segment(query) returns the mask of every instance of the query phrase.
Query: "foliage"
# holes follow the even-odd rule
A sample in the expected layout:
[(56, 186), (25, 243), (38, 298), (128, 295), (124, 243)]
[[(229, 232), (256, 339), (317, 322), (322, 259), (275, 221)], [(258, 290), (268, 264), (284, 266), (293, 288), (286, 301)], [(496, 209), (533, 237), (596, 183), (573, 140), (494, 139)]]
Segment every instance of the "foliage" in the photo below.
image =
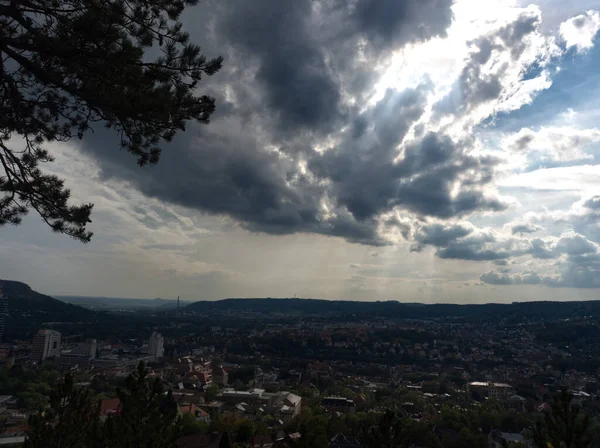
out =
[(536, 422), (534, 434), (534, 441), (539, 446), (550, 446), (554, 448), (586, 448), (592, 445), (590, 417), (579, 406), (572, 404), (573, 395), (563, 388), (560, 392), (554, 394), (551, 406), (551, 413), (546, 413), (543, 421)]
[(13, 395), (18, 399), (18, 405), (28, 411), (37, 411), (44, 407), (48, 402), (48, 398), (52, 389), (52, 385), (56, 384), (59, 375), (57, 371), (49, 369), (30, 369), (24, 370), (19, 368), (19, 373), (15, 367), (13, 370), (4, 369), (0, 369), (0, 394)]
[(181, 435), (185, 436), (190, 435), (202, 433), (207, 433), (209, 429), (209, 424), (207, 423), (198, 421), (194, 415), (190, 413), (186, 413), (181, 416)]
[(136, 372), (128, 377), (125, 388), (117, 391), (121, 404), (119, 414), (110, 416), (105, 419), (101, 418), (99, 403), (94, 401), (91, 391), (74, 387), (71, 377), (67, 376), (64, 381), (51, 396), (50, 408), (31, 417), (26, 448), (50, 447), (57, 448), (73, 447), (82, 448), (132, 448), (142, 446), (146, 448), (172, 448), (181, 434), (182, 421), (177, 417), (177, 406), (170, 391), (165, 394), (161, 383), (158, 379), (152, 380), (148, 379), (145, 365), (141, 362)]
[(234, 422), (233, 426), (233, 430), (236, 436), (236, 441), (242, 443), (248, 442), (254, 434), (255, 429), (252, 423), (246, 419), (239, 419)]
[(377, 424), (367, 430), (366, 439), (366, 445), (370, 448), (408, 448), (410, 441), (409, 434), (407, 430), (408, 420), (403, 416), (391, 410), (387, 410), (381, 417)]
[(90, 392), (74, 388), (72, 378), (68, 375), (62, 384), (57, 387), (50, 400), (50, 408), (30, 417), (28, 436), (25, 444), (25, 448), (51, 447), (58, 448), (74, 446), (75, 447), (94, 447), (97, 440), (102, 440), (99, 416), (99, 405), (93, 403)]
[(0, 224), (18, 224), (29, 209), (35, 209), (53, 230), (87, 243), (92, 235), (87, 228), (93, 204), (74, 206), (68, 204), (70, 193), (62, 180), (41, 170), (40, 164), (53, 161), (53, 156), (42, 145), (47, 142), (65, 142), (74, 137), (81, 138), (99, 122), (116, 132), (120, 139), (120, 146), (135, 155), (140, 165), (157, 163), (160, 155), (159, 142), (171, 140), (191, 120), (207, 123), (215, 108), (214, 99), (205, 95), (195, 96), (195, 87), (204, 75), (212, 75), (221, 68), (222, 58), (207, 60), (182, 28), (179, 18), (185, 7), (196, 4), (198, 0), (28, 0), (28, 2), (0, 2), (0, 165), (5, 173), (0, 178)]
[(219, 387), (213, 384), (212, 384), (206, 389), (205, 394), (205, 400), (208, 404), (209, 403), (215, 399), (219, 391)]

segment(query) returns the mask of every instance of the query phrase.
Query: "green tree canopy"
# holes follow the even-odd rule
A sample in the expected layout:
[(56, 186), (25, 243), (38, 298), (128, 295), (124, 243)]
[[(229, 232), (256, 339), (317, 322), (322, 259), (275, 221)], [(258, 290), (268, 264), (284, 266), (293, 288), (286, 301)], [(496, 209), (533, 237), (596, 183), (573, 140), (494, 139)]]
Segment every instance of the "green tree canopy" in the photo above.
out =
[(0, 225), (19, 223), (28, 210), (34, 209), (53, 230), (87, 243), (92, 235), (85, 226), (90, 222), (91, 204), (69, 205), (70, 193), (60, 178), (42, 171), (39, 164), (53, 161), (53, 156), (42, 146), (47, 142), (65, 142), (74, 137), (80, 138), (98, 122), (118, 133), (121, 147), (135, 155), (140, 165), (158, 163), (161, 141), (169, 141), (192, 120), (207, 123), (215, 108), (214, 98), (204, 95), (197, 95), (195, 89), (202, 76), (215, 74), (221, 68), (222, 58), (207, 60), (182, 28), (179, 18), (185, 7), (196, 4), (198, 0), (26, 0), (28, 1), (0, 1)]
[(564, 388), (561, 391), (553, 395), (553, 400), (551, 404), (552, 413), (547, 413), (543, 421), (537, 421), (534, 432), (534, 440), (537, 446), (550, 446), (553, 448), (587, 448), (592, 445), (590, 416), (582, 410), (580, 406), (573, 404), (573, 395)]
[(52, 395), (50, 401), (50, 408), (31, 417), (26, 448), (110, 448), (173, 448), (182, 434), (182, 421), (178, 416), (178, 408), (169, 390), (166, 394), (159, 379), (149, 380), (144, 364), (140, 363), (136, 372), (128, 377), (125, 388), (118, 390), (120, 402), (120, 412), (105, 419), (101, 418), (99, 403), (94, 401), (92, 394), (88, 389), (78, 389), (74, 387), (72, 379), (68, 376)]

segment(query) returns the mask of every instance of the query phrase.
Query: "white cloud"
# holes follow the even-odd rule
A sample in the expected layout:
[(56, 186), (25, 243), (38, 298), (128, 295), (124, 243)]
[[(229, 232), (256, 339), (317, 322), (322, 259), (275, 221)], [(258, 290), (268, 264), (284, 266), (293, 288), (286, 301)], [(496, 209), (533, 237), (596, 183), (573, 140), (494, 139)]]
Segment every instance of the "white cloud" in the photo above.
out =
[(503, 145), (506, 150), (512, 153), (521, 154), (525, 154), (531, 160), (539, 160), (543, 161), (547, 160), (564, 162), (588, 159), (593, 158), (592, 154), (584, 152), (594, 143), (600, 142), (600, 129), (581, 129), (565, 126), (561, 127), (543, 127), (537, 131), (527, 128), (523, 128), (518, 132), (505, 138)]
[(545, 168), (523, 173), (513, 174), (497, 182), (500, 187), (521, 188), (535, 190), (570, 191), (574, 193), (590, 194), (600, 186), (600, 165), (581, 165), (577, 166), (549, 168)]
[(575, 47), (578, 52), (582, 52), (588, 50), (594, 46), (594, 39), (600, 28), (600, 12), (590, 10), (585, 13), (569, 19), (560, 25), (560, 35), (565, 42), (567, 49)]

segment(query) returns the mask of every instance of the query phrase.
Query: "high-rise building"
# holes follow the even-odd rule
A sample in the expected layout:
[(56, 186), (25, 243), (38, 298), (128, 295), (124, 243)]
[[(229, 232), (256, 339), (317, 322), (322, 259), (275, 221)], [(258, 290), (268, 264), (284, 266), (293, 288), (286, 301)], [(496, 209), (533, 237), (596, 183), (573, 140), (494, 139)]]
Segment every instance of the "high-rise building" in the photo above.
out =
[(32, 359), (36, 361), (41, 362), (48, 358), (51, 358), (60, 356), (61, 335), (58, 331), (49, 329), (43, 329), (38, 331), (33, 339), (33, 346), (31, 356)]
[(148, 343), (148, 347), (149, 355), (154, 359), (158, 359), (164, 357), (164, 339), (162, 335), (157, 332), (153, 332), (150, 338)]
[(0, 286), (0, 342), (3, 341), (6, 322), (8, 318), (8, 300), (7, 296), (3, 292)]

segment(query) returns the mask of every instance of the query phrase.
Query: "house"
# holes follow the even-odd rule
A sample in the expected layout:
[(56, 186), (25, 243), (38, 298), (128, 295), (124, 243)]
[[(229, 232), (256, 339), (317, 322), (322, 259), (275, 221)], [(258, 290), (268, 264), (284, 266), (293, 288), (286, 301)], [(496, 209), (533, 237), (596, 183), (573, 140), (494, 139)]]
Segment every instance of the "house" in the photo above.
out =
[(236, 408), (235, 412), (248, 418), (248, 410), (252, 410), (249, 413), (256, 415), (256, 412), (266, 412), (274, 415), (276, 419), (280, 419), (286, 422), (290, 420), (300, 413), (302, 397), (287, 391), (283, 391), (272, 393), (268, 393), (263, 389), (256, 388), (246, 391), (239, 391), (229, 388), (221, 391), (216, 397), (227, 404)]
[(120, 414), (121, 407), (121, 403), (119, 398), (113, 398), (109, 399), (104, 399), (101, 401), (100, 412), (101, 417), (107, 417), (111, 415), (116, 415)]
[(250, 405), (246, 403), (240, 403), (234, 406), (234, 412), (237, 418), (243, 418), (252, 421), (259, 419), (265, 412), (264, 407), (255, 405)]
[(488, 439), (490, 448), (504, 448), (510, 446), (508, 445), (519, 443), (528, 446), (532, 445), (526, 440), (522, 434), (518, 433), (509, 433), (503, 432), (499, 430), (492, 430), (488, 436)]
[(467, 392), (471, 393), (474, 391), (483, 397), (486, 397), (491, 399), (506, 400), (515, 394), (514, 389), (512, 386), (506, 383), (500, 383), (488, 381), (484, 382), (475, 381), (477, 382), (473, 382), (467, 383)]
[(210, 415), (205, 411), (200, 408), (196, 405), (192, 403), (187, 403), (179, 406), (179, 408), (182, 414), (191, 414), (195, 417), (197, 422), (209, 423), (211, 422)]
[(275, 395), (268, 407), (270, 410), (274, 410), (274, 414), (275, 418), (288, 422), (299, 414), (301, 409), (301, 397), (295, 394), (288, 392), (280, 392)]
[(325, 409), (330, 412), (351, 413), (355, 413), (356, 407), (354, 401), (343, 397), (324, 397), (321, 401), (321, 406)]
[(328, 378), (333, 375), (333, 371), (330, 365), (326, 363), (312, 363), (307, 366), (307, 372), (312, 379), (317, 377), (324, 378)]
[(362, 446), (360, 442), (355, 438), (338, 433), (338, 434), (331, 438), (328, 445), (329, 448), (361, 448)]
[(212, 380), (215, 384), (220, 385), (227, 385), (228, 383), (228, 372), (221, 366), (220, 366), (212, 370)]
[(294, 433), (287, 434), (280, 437), (277, 437), (273, 448), (291, 448), (296, 447), (300, 445), (301, 438), (301, 434), (298, 432)]

